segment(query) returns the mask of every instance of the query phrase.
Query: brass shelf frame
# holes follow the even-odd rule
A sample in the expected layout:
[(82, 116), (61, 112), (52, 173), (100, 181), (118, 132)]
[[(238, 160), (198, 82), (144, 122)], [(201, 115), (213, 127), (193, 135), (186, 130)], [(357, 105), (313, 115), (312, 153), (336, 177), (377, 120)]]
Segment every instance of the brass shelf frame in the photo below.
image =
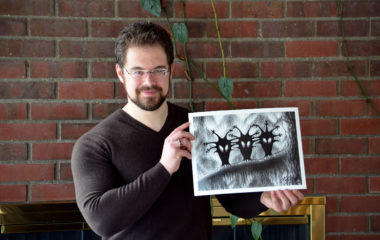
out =
[[(69, 202), (40, 203), (22, 204), (12, 204), (0, 205), (0, 216), (1, 234), (14, 233), (36, 232), (57, 231), (90, 230), (74, 201)], [(253, 219), (264, 224), (310, 224), (310, 240), (325, 240), (325, 210), (326, 198), (323, 196), (313, 196), (311, 197), (306, 197), (298, 204), (286, 212), (278, 213), (272, 210), (265, 211)], [(213, 226), (223, 226), (230, 225), (229, 213), (223, 208), (216, 198), (213, 198)], [(250, 225), (249, 220), (239, 218), (238, 225)]]
[[(325, 240), (325, 212), (326, 198), (323, 196), (313, 196), (311, 197), (305, 197), (302, 201), (292, 208), (285, 212), (278, 213), (271, 209), (268, 210), (255, 217), (254, 220), (260, 222), (265, 225), (297, 224), (309, 224), (310, 228), (310, 240)], [(221, 205), (216, 198), (212, 198), (214, 210), (213, 213), (213, 226), (222, 226), (231, 225), (229, 214)], [(238, 225), (250, 225), (251, 223), (249, 220), (240, 218), (238, 220)]]
[(14, 233), (37, 232), (60, 231), (90, 230), (74, 201), (68, 202), (41, 203), (21, 204), (0, 205), (0, 216), (1, 234)]

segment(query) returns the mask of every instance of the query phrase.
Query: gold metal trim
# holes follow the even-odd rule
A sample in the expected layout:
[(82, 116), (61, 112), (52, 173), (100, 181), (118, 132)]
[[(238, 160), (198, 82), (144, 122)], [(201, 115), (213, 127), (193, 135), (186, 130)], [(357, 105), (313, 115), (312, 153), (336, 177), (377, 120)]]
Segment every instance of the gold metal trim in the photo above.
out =
[[(292, 217), (257, 217), (253, 219), (263, 224), (264, 225), (273, 225), (294, 224), (309, 224), (309, 220), (308, 216), (296, 216)], [(216, 226), (227, 226), (231, 225), (230, 219), (228, 218), (214, 218), (213, 221), (213, 225)], [(252, 223), (248, 220), (239, 218), (238, 221), (237, 225), (249, 225)]]
[(8, 225), (2, 226), (1, 232), (2, 234), (13, 233), (37, 232), (45, 232), (64, 231), (86, 230), (90, 228), (87, 227), (87, 228), (83, 226), (83, 223), (64, 223), (60, 224), (51, 223), (47, 224), (41, 224), (19, 225)]
[(14, 233), (42, 231), (59, 231), (78, 230), (89, 229), (78, 208), (75, 202), (71, 202), (28, 204), (18, 204), (0, 205), (0, 217), (1, 233)]
[[(82, 230), (89, 230), (88, 226), (80, 213), (76, 203), (71, 201), (71, 202), (28, 204), (18, 204), (0, 205), (0, 217), (1, 233), (15, 233), (28, 232)], [(325, 210), (326, 198), (323, 196), (314, 196), (312, 197), (306, 197), (298, 204), (285, 212), (278, 213), (272, 210), (267, 210), (253, 219), (264, 224), (310, 224), (310, 240), (325, 240)], [(216, 198), (212, 198), (213, 208), (213, 220), (212, 222), (214, 226), (221, 226), (230, 225), (229, 213), (223, 208)], [(245, 219), (238, 219), (238, 225), (250, 225), (250, 221)]]
[(312, 208), (311, 215), (311, 231), (310, 233), (313, 238), (312, 237), (313, 240), (316, 239), (325, 239), (325, 205), (311, 205), (311, 210)]
[[(326, 198), (323, 196), (314, 196), (312, 197), (306, 197), (299, 203), (287, 211), (278, 213), (271, 209), (268, 210), (258, 215), (254, 220), (258, 221), (265, 225), (266, 224), (310, 224), (310, 240), (325, 240), (325, 210)], [(213, 226), (230, 225), (231, 223), (229, 217), (229, 213), (223, 208), (216, 198), (212, 199), (214, 209), (213, 216)], [(252, 224), (248, 220), (239, 218), (237, 225), (248, 225)]]

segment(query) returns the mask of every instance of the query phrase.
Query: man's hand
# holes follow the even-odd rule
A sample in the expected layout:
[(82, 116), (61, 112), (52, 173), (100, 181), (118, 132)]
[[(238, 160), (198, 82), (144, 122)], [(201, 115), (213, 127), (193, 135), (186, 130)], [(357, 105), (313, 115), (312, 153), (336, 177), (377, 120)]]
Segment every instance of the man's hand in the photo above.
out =
[(303, 199), (303, 195), (300, 191), (296, 190), (279, 190), (277, 191), (263, 192), (260, 199), (261, 203), (265, 205), (265, 206), (274, 210), (277, 212), (287, 211), (288, 210), (293, 206), (294, 206), (300, 201)]
[(166, 138), (164, 143), (163, 150), (160, 162), (166, 169), (171, 175), (176, 172), (179, 168), (181, 160), (184, 157), (191, 159), (191, 143), (190, 141), (196, 138), (190, 133), (183, 130), (189, 127), (189, 122), (187, 122), (178, 127)]

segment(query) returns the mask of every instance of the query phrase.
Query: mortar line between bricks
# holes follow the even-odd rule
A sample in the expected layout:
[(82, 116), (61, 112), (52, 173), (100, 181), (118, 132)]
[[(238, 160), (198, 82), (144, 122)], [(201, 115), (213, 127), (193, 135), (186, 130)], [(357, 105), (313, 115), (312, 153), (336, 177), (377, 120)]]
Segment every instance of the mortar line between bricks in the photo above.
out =
[(87, 36), (88, 38), (92, 38), (92, 22), (94, 21), (90, 20), (87, 20), (87, 25), (86, 23), (87, 29)]
[(91, 62), (87, 62), (87, 79), (91, 79), (92, 81), (92, 63)]
[[(28, 142), (26, 144), (27, 158), (27, 162), (30, 162), (32, 159), (32, 143)], [(13, 163), (16, 161), (12, 161)]]
[(360, 193), (332, 193), (334, 194), (328, 193), (313, 193), (316, 195), (324, 195), (328, 197), (340, 197), (338, 196), (347, 197), (376, 197), (380, 197), (379, 193), (364, 193), (367, 195), (363, 196), (363, 192)]
[(92, 111), (93, 113), (93, 104), (89, 103), (85, 104), (87, 105), (87, 111), (86, 115), (88, 120), (90, 121), (93, 120)]
[[(232, 19), (232, 2), (230, 1), (228, 1), (228, 8), (227, 19)], [(218, 18), (218, 22), (222, 22), (219, 20)]]
[[(305, 0), (291, 0), (291, 2), (305, 2)], [(317, 2), (331, 2), (331, 0), (320, 0)], [(352, 0), (342, 0), (342, 3), (346, 2), (350, 2), (351, 1), (352, 3)], [(368, 0), (364, 0), (366, 1)]]
[[(10, 143), (9, 141), (0, 141), (0, 144), (5, 144), (3, 145), (10, 144), (25, 144), (44, 143), (76, 143), (74, 142), (78, 139), (64, 139), (60, 140), (56, 139), (54, 141), (52, 140), (39, 140), (41, 141), (35, 140), (15, 140)], [(36, 161), (47, 161), (45, 160), (32, 160), (32, 156), (30, 156), (30, 159), (24, 160), (9, 160), (9, 163), (22, 162), (27, 162), (27, 163), (31, 161), (35, 162)], [(65, 160), (66, 159), (62, 159), (58, 161)], [(2, 162), (6, 162), (4, 161), (0, 161), (0, 163)]]
[(83, 43), (90, 42), (107, 42), (114, 43), (116, 39), (117, 38), (103, 37), (85, 37), (65, 36), (0, 36), (0, 40), (21, 40), (25, 41), (30, 40), (51, 41), (58, 41), (83, 42)]
[[(102, 118), (100, 119), (80, 119), (60, 120), (62, 119), (54, 120), (42, 120), (38, 119), (34, 120), (4, 120), (0, 121), (0, 124), (55, 124), (59, 122), (64, 124), (71, 123), (75, 123), (78, 121), (82, 121), (88, 123), (92, 123), (104, 119)], [(339, 135), (335, 134), (337, 135), (321, 135), (316, 136), (316, 139), (350, 139), (354, 137), (356, 139), (365, 139), (373, 137), (379, 137), (380, 135), (380, 134), (355, 134)], [(361, 118), (355, 117), (349, 118), (345, 117), (344, 119), (348, 120), (351, 119), (357, 120), (364, 119), (375, 119), (371, 117), (373, 116), (368, 116), (364, 117), (359, 117)], [(326, 118), (322, 118), (319, 116), (315, 116), (317, 117), (307, 118), (301, 118), (301, 120), (313, 119), (316, 118), (323, 120), (324, 119), (332, 119), (332, 120), (336, 119), (336, 117)], [(330, 154), (325, 154), (321, 153), (318, 155), (332, 155)], [(350, 155), (350, 153), (345, 154), (343, 153), (342, 152), (342, 156), (346, 155)], [(313, 137), (311, 136), (305, 136), (305, 135), (302, 137)], [(376, 119), (380, 119), (380, 118), (374, 118)], [(359, 154), (355, 154), (353, 155), (357, 155)]]
[(25, 63), (25, 79), (30, 79), (31, 74), (30, 67), (30, 62), (28, 59), (24, 61)]
[(113, 14), (114, 18), (119, 17), (117, 16), (118, 10), (118, 5), (116, 1), (117, 0), (113, 0), (113, 6), (114, 6), (113, 10)]
[(59, 11), (58, 0), (53, 0), (53, 12), (55, 17), (59, 17)]
[[(233, 38), (220, 36), (222, 41), (231, 41), (232, 43), (247, 42), (269, 42), (267, 41), (276, 42), (304, 41), (340, 41), (339, 35), (335, 36), (303, 36), (299, 37), (295, 36), (277, 37), (243, 37)], [(82, 43), (91, 42), (110, 42), (114, 43), (117, 39), (113, 37), (91, 37), (59, 36), (0, 36), (0, 40), (21, 40), (25, 41), (30, 40), (53, 41), (55, 40), (75, 42), (84, 42)], [(210, 43), (218, 43), (218, 37), (201, 37), (199, 38), (192, 38), (187, 41), (190, 43), (203, 43), (201, 42)], [(380, 36), (346, 36), (346, 41), (353, 40), (366, 40), (364, 41), (373, 40), (378, 40)]]
[[(336, 213), (326, 213), (327, 216), (360, 216), (367, 217), (371, 216), (371, 212), (340, 212), (340, 211)], [(357, 233), (359, 236), (359, 234), (362, 235), (362, 233), (367, 233), (371, 234), (371, 232), (351, 232), (353, 233)], [(345, 234), (348, 233), (352, 233), (350, 232), (344, 232)], [(352, 213), (351, 215), (349, 214)]]
[[(13, 162), (14, 163), (9, 162), (9, 165), (33, 165), (50, 164), (63, 164), (70, 163), (70, 160), (33, 160), (28, 162), (22, 161), (17, 161), (17, 163)], [(2, 163), (4, 162), (0, 162), (0, 164), (7, 165), (8, 165), (8, 163), (4, 164)]]
[(338, 161), (337, 162), (337, 170), (339, 175), (343, 174), (341, 172), (341, 164), (342, 158), (341, 157), (337, 157)]
[(62, 140), (61, 135), (61, 129), (62, 131), (61, 126), (62, 123), (61, 122), (57, 122), (56, 125), (56, 138), (59, 142), (60, 141)]
[(371, 192), (370, 187), (370, 178), (371, 176), (366, 175), (366, 188), (367, 188), (366, 190), (369, 194)]
[[(61, 100), (39, 100), (33, 99), (32, 104), (82, 104), (80, 103), (87, 104), (85, 103), (94, 104), (119, 104), (126, 103), (128, 99), (124, 98), (124, 99), (98, 101), (76, 100), (74, 99), (65, 101)], [(269, 101), (289, 101), (288, 97), (278, 96), (280, 97), (238, 97), (234, 98), (237, 102), (254, 101), (260, 101), (264, 102)], [(378, 119), (377, 115), (318, 115), (314, 114), (309, 116), (314, 117), (318, 117), (322, 119), (331, 119), (342, 118), (351, 119), (349, 118), (362, 119), (371, 118)], [(329, 101), (340, 100), (340, 97), (334, 97), (329, 98), (322, 96), (317, 96), (312, 98), (308, 97), (297, 97), (291, 98), (291, 101)], [(194, 101), (199, 102), (207, 101), (210, 102), (223, 102), (223, 99), (219, 98), (203, 98), (201, 99), (197, 99)], [(6, 104), (17, 103), (26, 103), (21, 99), (16, 100), (10, 99), (6, 100), (0, 100), (0, 103)], [(354, 101), (360, 101), (364, 99), (359, 96), (357, 97), (351, 97), (345, 100)], [(188, 98), (176, 98), (175, 101), (180, 102), (188, 101)], [(372, 99), (380, 99), (380, 96), (377, 97)], [(27, 98), (23, 100), (28, 100)]]
[[(289, 62), (308, 61), (314, 61), (318, 62), (331, 61), (335, 60), (338, 61), (343, 61), (346, 57), (338, 55), (336, 56), (330, 56), (308, 57), (271, 57), (273, 58), (265, 57), (238, 57), (240, 56), (226, 58), (226, 62), (236, 62), (242, 62), (246, 61), (253, 62), (251, 61), (260, 62), (270, 62), (285, 61)], [(0, 61), (23, 61), (27, 60), (32, 61), (45, 61), (60, 60), (58, 62), (69, 62), (73, 61), (94, 63), (99, 62), (114, 63), (115, 61), (114, 57), (98, 58), (87, 58), (71, 57), (59, 58), (59, 56), (49, 57), (8, 57), (0, 56)], [(218, 62), (222, 61), (219, 58), (206, 57), (208, 58), (193, 58), (194, 61)], [(353, 61), (358, 60), (368, 60), (368, 56), (349, 56)], [(380, 56), (372, 56), (369, 60), (373, 61), (376, 60), (380, 60)], [(180, 61), (176, 61), (177, 63), (181, 63)]]
[[(380, 157), (380, 154), (374, 154), (370, 155), (366, 154), (320, 154), (312, 153), (305, 155), (308, 157), (304, 157), (305, 159), (314, 158), (333, 158), (337, 159), (344, 158), (376, 158)], [(307, 176), (319, 176), (322, 174), (310, 174)], [(379, 173), (372, 173), (374, 177), (375, 176), (380, 176)], [(362, 173), (366, 175), (370, 173)], [(331, 174), (327, 174), (327, 176), (331, 176)], [(341, 173), (336, 173), (339, 174)], [(304, 137), (303, 138), (304, 140)]]
[[(32, 20), (63, 20), (102, 21), (118, 22), (131, 21), (141, 21), (142, 17), (122, 17), (116, 16), (116, 12), (114, 17), (88, 17), (66, 16), (39, 16), (17, 15), (12, 16), (4, 15), (0, 15), (0, 19), (9, 19), (22, 20), (26, 18), (30, 18)], [(282, 22), (291, 21), (314, 21), (318, 20), (323, 21), (338, 21), (339, 17), (335, 16), (313, 17), (289, 17), (285, 16), (280, 18), (271, 18), (239, 17), (232, 17), (232, 13), (231, 16), (223, 18), (218, 18), (218, 21), (222, 22), (227, 21), (284, 21)], [(361, 20), (379, 20), (380, 18), (379, 16), (370, 16), (370, 18), (367, 16), (362, 16), (354, 17), (348, 16), (350, 17), (344, 17), (344, 21)], [(213, 21), (212, 17), (207, 18), (191, 17), (186, 17), (187, 22), (209, 22)], [(178, 22), (182, 21), (182, 16), (178, 17), (172, 17), (170, 19), (171, 22)], [(166, 18), (162, 17), (151, 19), (155, 22), (166, 22)], [(330, 2), (332, 0), (326, 0)], [(116, 6), (114, 9), (116, 10)]]
[(98, 62), (114, 62), (114, 58), (61, 58), (58, 56), (54, 56), (56, 57), (0, 57), (0, 61), (6, 60), (13, 61), (23, 61), (27, 60), (32, 61), (47, 61), (66, 62), (70, 62), (74, 61), (83, 62), (91, 62), (89, 63)]
[[(0, 121), (0, 124), (57, 124), (58, 122), (64, 124), (68, 124), (77, 123), (77, 121), (83, 121), (83, 123), (96, 123), (103, 119), (95, 119), (91, 120), (85, 119), (81, 120), (79, 119), (77, 120), (16, 120)], [(15, 141), (11, 139), (10, 139), (10, 141)], [(56, 139), (55, 137), (54, 139)]]
[[(28, 101), (26, 104), (26, 117), (27, 119), (25, 120), (30, 121), (31, 119), (31, 103)], [(24, 100), (23, 102), (25, 102)]]
[(44, 184), (58, 184), (63, 183), (61, 184), (70, 183), (74, 182), (71, 180), (58, 180), (60, 181), (54, 180), (35, 180), (31, 181), (14, 181), (9, 183), (18, 184), (25, 184), (29, 185)]
[[(275, 57), (271, 58), (249, 57), (230, 57), (226, 58), (226, 63), (235, 62), (295, 62), (299, 62), (303, 61), (308, 62), (313, 62), (340, 61), (345, 61), (345, 56), (322, 56), (320, 57)], [(48, 57), (0, 57), (0, 61), (22, 61), (29, 60), (30, 62), (39, 61), (69, 62), (87, 62), (92, 63), (101, 62), (114, 63), (114, 58), (70, 58)], [(353, 61), (365, 61), (369, 60), (372, 61), (376, 61), (380, 60), (380, 56), (371, 56), (370, 60), (367, 56), (353, 56), (349, 58)], [(220, 62), (220, 58), (194, 58), (193, 60), (197, 62), (205, 61), (206, 62)]]
[(31, 189), (30, 189), (31, 187), (29, 183), (28, 182), (24, 184), (26, 184), (26, 202), (29, 203), (31, 202)]
[(55, 181), (59, 181), (61, 180), (60, 177), (60, 164), (58, 163), (54, 163), (54, 179)]
[(44, 78), (43, 79), (39, 78), (17, 79), (0, 79), (0, 82), (10, 82), (14, 83), (19, 82), (46, 82), (52, 83), (69, 82), (75, 82), (88, 83), (107, 82), (116, 82), (116, 79), (112, 78), (106, 79), (108, 78), (97, 78), (93, 79), (85, 78), (61, 78), (57, 77), (59, 78), (48, 79)]
[(94, 99), (44, 99), (0, 99), (0, 103), (26, 103), (27, 100), (28, 102), (29, 103), (34, 104), (38, 103), (45, 104), (53, 103), (64, 104), (66, 103), (71, 104), (77, 104), (81, 103), (85, 104), (87, 103), (91, 104), (106, 103), (122, 103), (126, 101), (128, 99), (124, 98), (126, 99), (119, 98), (121, 99), (98, 99), (100, 100)]
[(336, 81), (336, 96), (340, 96), (340, 93), (343, 92), (342, 87), (342, 81), (346, 81), (348, 80), (344, 80), (340, 79)]
[(30, 21), (31, 21), (30, 17), (28, 17), (24, 20), (26, 20), (26, 27), (25, 25), (26, 29), (26, 36), (29, 37), (31, 36), (31, 31), (30, 24), (31, 26)]
[[(141, 21), (142, 17), (88, 17), (66, 16), (43, 16), (21, 15), (16, 15), (12, 16), (6, 15), (0, 15), (0, 19), (11, 19), (22, 20), (26, 18), (27, 17), (31, 19), (32, 20), (77, 20), (88, 21), (86, 20), (97, 21)], [(167, 20), (163, 17), (161, 18), (152, 18), (154, 22), (164, 22)], [(182, 21), (182, 17), (176, 17), (178, 18), (172, 17), (173, 21)], [(205, 21), (204, 19), (200, 18), (192, 18), (190, 19), (197, 20), (200, 22)]]
[(59, 99), (59, 92), (58, 87), (59, 87), (57, 82), (51, 82), (51, 83), (53, 86), (53, 93), (54, 93), (53, 98), (50, 99), (53, 100)]
[(368, 22), (369, 25), (368, 26), (369, 31), (368, 29), (368, 35), (366, 36), (371, 37), (372, 35), (372, 21), (371, 17), (369, 17)]

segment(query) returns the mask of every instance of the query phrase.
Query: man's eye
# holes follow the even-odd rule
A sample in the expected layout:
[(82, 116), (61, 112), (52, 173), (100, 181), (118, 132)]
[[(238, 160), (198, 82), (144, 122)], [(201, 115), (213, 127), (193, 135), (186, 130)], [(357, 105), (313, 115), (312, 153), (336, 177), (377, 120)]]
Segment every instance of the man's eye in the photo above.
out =
[(158, 70), (153, 70), (151, 73), (155, 75), (164, 75), (164, 74), (166, 70), (162, 69), (156, 69)]
[(134, 71), (133, 74), (137, 76), (141, 76), (144, 75), (144, 71)]

